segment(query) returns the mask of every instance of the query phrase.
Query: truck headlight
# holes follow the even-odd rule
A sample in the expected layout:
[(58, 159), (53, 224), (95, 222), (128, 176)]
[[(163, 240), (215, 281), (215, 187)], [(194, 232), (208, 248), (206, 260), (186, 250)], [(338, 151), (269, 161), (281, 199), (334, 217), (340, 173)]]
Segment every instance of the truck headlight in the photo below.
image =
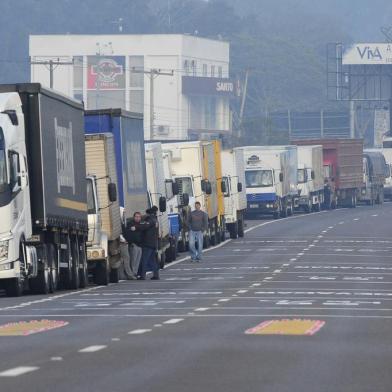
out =
[(8, 257), (8, 255), (9, 241), (7, 240), (3, 241), (0, 241), (0, 260), (7, 259)]
[(12, 262), (8, 263), (0, 264), (0, 271), (11, 270), (13, 267), (13, 263)]

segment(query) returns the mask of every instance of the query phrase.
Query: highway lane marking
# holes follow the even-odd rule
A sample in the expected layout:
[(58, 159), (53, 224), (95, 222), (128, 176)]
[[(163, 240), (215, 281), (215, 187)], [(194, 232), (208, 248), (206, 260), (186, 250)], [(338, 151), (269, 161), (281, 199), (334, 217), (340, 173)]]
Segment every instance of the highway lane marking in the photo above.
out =
[(345, 223), (346, 222), (343, 221), (339, 222), (339, 225), (341, 225)]
[(92, 353), (100, 351), (107, 348), (107, 345), (91, 345), (93, 346), (89, 346), (82, 349), (78, 350), (79, 353)]
[(377, 217), (378, 215), (379, 214), (376, 214), (372, 215), (372, 217)]
[(111, 341), (117, 341), (115, 342), (122, 340), (119, 338), (112, 338)]
[(294, 258), (291, 258), (290, 261), (296, 261), (298, 259)]
[(14, 377), (21, 376), (21, 375), (35, 371), (39, 369), (39, 367), (35, 366), (19, 366), (14, 368), (13, 368), (0, 372), (0, 377)]
[(197, 308), (193, 310), (196, 312), (204, 312), (210, 309), (211, 308), (206, 307), (208, 308)]
[(128, 334), (133, 335), (138, 335), (147, 333), (152, 331), (152, 329), (134, 329), (136, 330), (129, 331)]
[(230, 298), (221, 298), (223, 299), (219, 299), (218, 302), (229, 302), (230, 300)]
[(248, 290), (246, 290), (240, 289), (242, 290), (238, 290), (237, 293), (242, 294), (248, 292)]
[(58, 356), (56, 357), (51, 357), (50, 360), (53, 361), (62, 361), (63, 359), (63, 357)]
[(178, 318), (176, 319), (171, 319), (163, 322), (163, 324), (176, 324), (180, 322), (184, 321), (184, 319)]
[(358, 218), (354, 218), (353, 221), (358, 221), (360, 219)]

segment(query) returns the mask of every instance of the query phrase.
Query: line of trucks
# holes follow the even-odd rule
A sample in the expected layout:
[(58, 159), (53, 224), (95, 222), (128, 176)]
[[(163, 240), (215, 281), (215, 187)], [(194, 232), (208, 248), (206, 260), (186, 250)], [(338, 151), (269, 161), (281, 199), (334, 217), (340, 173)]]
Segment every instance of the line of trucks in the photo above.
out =
[(20, 296), (25, 290), (45, 294), (60, 289), (76, 289), (86, 286), (91, 278), (96, 284), (103, 285), (119, 280), (127, 245), (122, 237), (122, 227), (132, 218), (135, 211), (143, 212), (153, 205), (158, 205), (159, 237), (157, 257), (162, 267), (167, 262), (175, 260), (178, 252), (188, 248), (188, 216), (197, 200), (208, 214), (208, 229), (204, 236), (204, 248), (225, 240), (227, 231), (232, 239), (244, 235), (244, 217), (246, 208), (245, 177), (242, 151), (234, 150), (222, 151), (219, 140), (206, 141), (162, 143), (144, 141), (143, 116), (118, 109), (85, 111), (82, 104), (37, 84), (0, 85), (0, 287), (9, 296)]
[(244, 237), (245, 214), (270, 214), (276, 218), (290, 215), (299, 209), (309, 212), (344, 205), (355, 207), (357, 202), (382, 203), (387, 166), (383, 155), (378, 151), (363, 151), (362, 140), (332, 140), (302, 141), (289, 146), (247, 146), (222, 150), (220, 140), (196, 141), (144, 142), (143, 116), (118, 109), (85, 111), (82, 104), (37, 84), (0, 85), (0, 287), (9, 296), (20, 296), (25, 290), (45, 294), (60, 289), (77, 289), (86, 286), (90, 280), (99, 285), (118, 282), (124, 269), (124, 254), (128, 254), (128, 245), (122, 237), (122, 229), (138, 210), (143, 212), (153, 205), (158, 206), (159, 238), (157, 259), (161, 266), (176, 259), (177, 253), (188, 250), (188, 218), (197, 200), (208, 215), (208, 227), (201, 245), (206, 248), (224, 241), (227, 233), (233, 238)]

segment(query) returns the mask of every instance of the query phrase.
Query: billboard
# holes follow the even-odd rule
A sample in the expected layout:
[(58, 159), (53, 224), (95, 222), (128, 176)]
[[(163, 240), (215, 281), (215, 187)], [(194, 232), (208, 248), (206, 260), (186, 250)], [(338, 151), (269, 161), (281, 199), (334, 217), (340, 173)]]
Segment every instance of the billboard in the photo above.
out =
[(125, 56), (88, 56), (87, 59), (88, 64), (87, 87), (88, 90), (125, 90)]
[(221, 96), (233, 96), (237, 87), (234, 82), (230, 79), (224, 78), (206, 77), (184, 76), (182, 78), (182, 93), (186, 95), (198, 95)]
[(343, 65), (392, 65), (392, 44), (386, 43), (359, 43), (352, 46), (344, 52), (342, 61)]

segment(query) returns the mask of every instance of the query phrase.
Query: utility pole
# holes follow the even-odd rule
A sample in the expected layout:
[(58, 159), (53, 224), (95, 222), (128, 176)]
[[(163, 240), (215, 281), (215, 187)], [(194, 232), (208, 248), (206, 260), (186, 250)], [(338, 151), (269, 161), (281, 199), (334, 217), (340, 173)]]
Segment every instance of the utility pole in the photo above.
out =
[(54, 71), (58, 66), (63, 65), (72, 65), (75, 63), (72, 61), (62, 61), (61, 62), (59, 58), (55, 61), (51, 60), (45, 61), (32, 61), (30, 58), (30, 64), (33, 65), (43, 65), (49, 69), (50, 77), (50, 88), (53, 89), (54, 83)]
[(240, 138), (242, 135), (242, 128), (244, 111), (247, 93), (248, 80), (249, 74), (249, 69), (247, 69), (246, 72), (244, 85), (244, 89), (241, 100), (240, 112), (239, 119), (240, 122), (239, 133), (238, 137)]
[(133, 67), (131, 71), (131, 72), (136, 73), (143, 73), (141, 74), (149, 75), (150, 81), (150, 140), (154, 139), (153, 138), (154, 132), (154, 81), (156, 77), (161, 76), (171, 76), (175, 75), (173, 70), (169, 72), (165, 71), (161, 71), (160, 69), (142, 70), (138, 70)]

